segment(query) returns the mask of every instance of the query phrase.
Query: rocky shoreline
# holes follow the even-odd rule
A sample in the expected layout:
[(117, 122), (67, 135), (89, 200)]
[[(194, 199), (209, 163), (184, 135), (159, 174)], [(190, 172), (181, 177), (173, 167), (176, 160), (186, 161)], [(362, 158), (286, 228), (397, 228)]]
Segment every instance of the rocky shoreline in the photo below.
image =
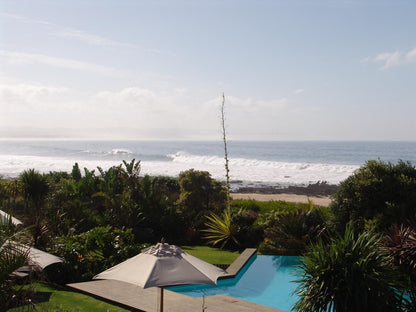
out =
[(318, 183), (310, 184), (307, 186), (289, 186), (285, 187), (277, 186), (268, 186), (244, 187), (240, 187), (233, 189), (231, 193), (236, 193), (265, 194), (290, 194), (310, 196), (321, 197), (321, 196), (325, 197), (333, 195), (338, 189), (339, 185), (328, 184), (327, 182), (316, 182)]

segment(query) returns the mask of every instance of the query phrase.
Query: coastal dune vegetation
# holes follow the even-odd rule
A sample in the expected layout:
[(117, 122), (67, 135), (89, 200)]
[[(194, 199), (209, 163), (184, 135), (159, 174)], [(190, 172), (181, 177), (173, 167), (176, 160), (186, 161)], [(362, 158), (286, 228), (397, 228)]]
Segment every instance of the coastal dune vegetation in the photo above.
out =
[[(56, 285), (90, 280), (94, 275), (138, 253), (141, 249), (157, 242), (163, 237), (170, 243), (186, 247), (189, 252), (196, 251), (202, 259), (210, 252), (198, 247), (214, 243), (212, 236), (217, 231), (218, 238), (232, 234), (232, 239), (221, 240), (217, 246), (229, 251), (233, 256), (224, 260), (215, 255), (206, 260), (217, 265), (230, 264), (238, 252), (248, 247), (255, 247), (262, 254), (302, 255), (297, 293), (299, 300), (294, 308), (298, 311), (326, 311), (329, 307), (336, 311), (343, 311), (340, 293), (352, 291), (350, 300), (359, 304), (350, 308), (355, 311), (370, 311), (370, 305), (377, 301), (382, 312), (394, 306), (403, 311), (414, 309), (413, 300), (416, 288), (416, 242), (415, 238), (416, 188), (416, 169), (409, 163), (401, 161), (395, 164), (378, 161), (369, 161), (351, 176), (340, 184), (329, 207), (316, 206), (311, 200), (308, 204), (290, 203), (276, 201), (262, 202), (251, 200), (229, 200), (226, 187), (222, 183), (211, 178), (209, 172), (191, 169), (183, 172), (176, 178), (159, 176), (153, 177), (140, 175), (140, 161), (132, 160), (105, 170), (99, 167), (95, 170), (82, 169), (75, 163), (71, 172), (40, 173), (33, 169), (25, 170), (18, 179), (0, 180), (0, 209), (24, 221), (23, 229), (14, 227), (7, 220), (0, 225), (2, 245), (11, 237), (66, 259), (65, 263), (49, 266), (42, 277), (49, 283)], [(7, 273), (0, 276), (0, 306), (8, 308), (24, 303), (34, 293), (10, 286)], [(14, 263), (2, 262), (2, 269), (9, 265), (9, 274), (26, 259), (21, 257)], [(354, 289), (361, 283), (360, 294), (373, 299), (365, 302)], [(224, 226), (221, 215), (228, 210), (229, 226)], [(10, 259), (11, 254), (2, 249), (0, 260)], [(373, 241), (379, 248), (369, 249), (364, 240)], [(383, 299), (391, 290), (395, 295), (395, 301)], [(380, 276), (387, 273), (390, 281), (386, 283)], [(385, 292), (373, 293), (376, 285)], [(359, 276), (372, 277), (367, 280)], [(325, 268), (331, 274), (324, 274)], [(348, 247), (355, 252), (347, 252)]]

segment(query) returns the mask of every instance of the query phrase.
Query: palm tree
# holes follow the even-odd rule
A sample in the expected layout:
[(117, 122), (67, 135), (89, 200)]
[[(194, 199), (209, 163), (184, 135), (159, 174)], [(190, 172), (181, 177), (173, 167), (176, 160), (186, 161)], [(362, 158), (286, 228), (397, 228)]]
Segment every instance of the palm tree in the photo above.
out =
[(50, 187), (46, 176), (38, 172), (33, 169), (29, 169), (24, 171), (21, 175), (20, 180), (22, 184), (22, 188), (25, 201), (27, 207), (33, 208), (32, 214), (34, 217), (34, 222), (33, 233), (34, 243), (35, 247), (38, 246), (39, 240), (43, 233), (47, 231), (46, 226), (42, 222), (42, 214), (41, 216), (43, 206), (47, 196), (50, 190)]
[(331, 311), (337, 312), (352, 311), (399, 311), (403, 302), (400, 290), (404, 289), (406, 283), (404, 278), (392, 264), (392, 259), (382, 245), (380, 236), (369, 231), (357, 235), (353, 232), (352, 227), (348, 224), (343, 237), (332, 238), (329, 245), (324, 244), (322, 240), (311, 246), (308, 255), (302, 259), (299, 269), (300, 277), (298, 286), (295, 292), (299, 298), (292, 309), (296, 311), (312, 311), (316, 312)]
[(49, 184), (46, 177), (33, 169), (29, 169), (24, 171), (21, 175), (20, 178), (22, 185), (23, 194), (26, 201), (27, 205), (32, 205), (35, 210), (36, 217), (40, 215), (40, 211), (45, 200), (48, 194), (50, 189)]

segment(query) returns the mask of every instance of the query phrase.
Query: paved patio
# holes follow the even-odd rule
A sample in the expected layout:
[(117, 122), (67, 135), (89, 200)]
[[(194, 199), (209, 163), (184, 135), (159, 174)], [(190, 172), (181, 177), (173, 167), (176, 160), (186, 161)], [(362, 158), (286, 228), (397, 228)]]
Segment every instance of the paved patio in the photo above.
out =
[[(95, 280), (87, 282), (70, 284), (66, 285), (81, 292), (118, 304), (133, 311), (144, 311), (149, 312), (158, 311), (158, 306), (160, 299), (159, 288), (150, 288), (144, 289), (138, 286), (131, 284), (113, 280)], [(243, 312), (247, 311), (268, 312), (282, 312), (284, 311), (273, 308), (257, 304), (240, 299), (224, 295), (208, 296), (204, 298), (195, 298), (167, 290), (164, 290), (164, 312), (187, 312), (204, 311), (227, 312)], [(255, 254), (256, 249), (246, 249), (227, 269), (228, 275), (224, 278), (230, 278), (236, 275), (250, 258)]]

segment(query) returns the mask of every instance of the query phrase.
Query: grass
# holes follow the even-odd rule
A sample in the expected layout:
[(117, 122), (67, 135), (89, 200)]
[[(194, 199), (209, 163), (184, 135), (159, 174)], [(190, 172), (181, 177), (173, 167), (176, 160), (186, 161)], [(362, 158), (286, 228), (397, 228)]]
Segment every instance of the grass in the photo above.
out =
[[(83, 294), (67, 290), (63, 287), (56, 287), (42, 283), (36, 283), (31, 285), (33, 285), (36, 292), (34, 300), (36, 304), (36, 311), (45, 312), (111, 312), (127, 312), (127, 310)], [(7, 312), (17, 312), (30, 311), (27, 306), (10, 309)]]
[(222, 250), (218, 248), (214, 248), (205, 246), (182, 246), (182, 249), (186, 252), (209, 263), (214, 264), (231, 264), (239, 255), (238, 251), (231, 252), (233, 251)]
[(293, 211), (299, 209), (305, 210), (309, 210), (310, 208), (309, 204), (299, 203), (294, 203), (283, 201), (276, 201), (272, 200), (268, 201), (244, 200), (232, 200), (232, 206), (237, 207), (244, 208), (250, 210), (257, 211), (260, 213), (267, 213), (273, 211)]

